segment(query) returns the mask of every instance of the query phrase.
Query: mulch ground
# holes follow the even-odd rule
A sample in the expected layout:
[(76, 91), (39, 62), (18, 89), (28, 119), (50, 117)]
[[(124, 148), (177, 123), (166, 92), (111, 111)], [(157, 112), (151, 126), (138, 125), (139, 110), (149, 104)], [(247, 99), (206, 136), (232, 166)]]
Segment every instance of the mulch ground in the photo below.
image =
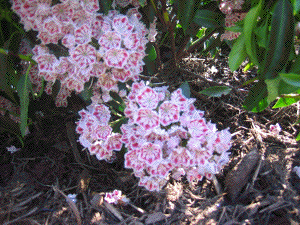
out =
[[(30, 104), (30, 115), (32, 115), (33, 123), (30, 128), (30, 133), (25, 140), (25, 147), (13, 154), (7, 152), (6, 147), (18, 144), (15, 138), (7, 133), (0, 134), (0, 155), (0, 224), (47, 224), (51, 225), (66, 224), (138, 224), (231, 224), (300, 224), (300, 179), (292, 169), (300, 164), (299, 142), (294, 141), (300, 126), (295, 124), (298, 119), (300, 107), (296, 104), (286, 108), (276, 109), (268, 108), (260, 113), (251, 113), (243, 109), (242, 105), (251, 85), (241, 86), (244, 82), (254, 77), (256, 73), (255, 69), (245, 72), (241, 70), (231, 73), (227, 64), (227, 56), (220, 53), (214, 58), (204, 58), (196, 54), (186, 58), (179, 63), (179, 69), (164, 68), (150, 81), (169, 85), (171, 92), (187, 80), (191, 88), (192, 97), (197, 99), (195, 104), (198, 109), (205, 111), (206, 119), (216, 123), (218, 129), (230, 128), (232, 135), (231, 160), (213, 180), (205, 180), (190, 185), (186, 180), (179, 181), (171, 180), (161, 192), (150, 192), (137, 185), (138, 181), (134, 176), (132, 171), (124, 169), (122, 152), (117, 153), (117, 159), (111, 164), (97, 160), (94, 156), (90, 156), (77, 141), (78, 136), (75, 132), (75, 121), (79, 118), (76, 112), (86, 106), (75, 94), (70, 100), (68, 108), (55, 108), (52, 97), (45, 95)], [(115, 189), (121, 190), (131, 202), (126, 205), (110, 205), (103, 201), (104, 194)], [(234, 88), (228, 95), (216, 98), (208, 97), (197, 92), (217, 84), (229, 86)], [(282, 131), (276, 136), (269, 132), (270, 125), (280, 123)], [(69, 194), (77, 194), (76, 205), (65, 196)]]

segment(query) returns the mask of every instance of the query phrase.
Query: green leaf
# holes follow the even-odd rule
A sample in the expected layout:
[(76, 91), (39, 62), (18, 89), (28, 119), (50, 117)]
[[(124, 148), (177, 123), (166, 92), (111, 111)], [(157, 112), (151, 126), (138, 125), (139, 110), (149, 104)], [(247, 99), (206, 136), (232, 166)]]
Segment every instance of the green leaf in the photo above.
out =
[(111, 128), (112, 126), (112, 132), (115, 133), (121, 133), (120, 126), (121, 128), (122, 124), (126, 124), (128, 122), (128, 118), (124, 117), (123, 117), (119, 119), (114, 121), (111, 123), (110, 124)]
[(243, 27), (241, 26), (234, 26), (230, 27), (225, 27), (225, 31), (226, 30), (234, 32), (238, 32), (242, 33), (243, 31)]
[(271, 30), (269, 36), (268, 47), (265, 55), (263, 73), (265, 79), (271, 79), (277, 77), (279, 72), (284, 68), (289, 58), (291, 49), (293, 44), (294, 24), (293, 10), (291, 4), (289, 0), (281, 0), (276, 3), (274, 10), (273, 17), (272, 15)]
[(181, 88), (182, 92), (182, 93), (186, 98), (190, 98), (191, 92), (190, 93), (190, 88), (188, 82), (184, 82), (179, 88)]
[(257, 37), (257, 43), (260, 47), (265, 48), (267, 48), (268, 40), (268, 29), (269, 25), (268, 24), (269, 16), (263, 23), (261, 26), (257, 27), (254, 31)]
[(294, 73), (299, 73), (300, 75), (300, 55), (297, 55), (295, 61), (292, 63), (291, 68), (289, 72)]
[(300, 87), (300, 74), (290, 73), (279, 73), (279, 75), (283, 80), (284, 81), (288, 84), (298, 87)]
[(144, 7), (147, 2), (146, 0), (139, 0), (140, 5), (143, 7)]
[(200, 28), (196, 35), (196, 37), (200, 39), (204, 37), (205, 35), (206, 28), (202, 28), (201, 30)]
[(248, 64), (244, 67), (243, 72), (247, 72), (249, 69), (253, 68), (254, 64), (252, 63), (246, 63)]
[(289, 106), (299, 101), (300, 101), (300, 96), (298, 95), (292, 96), (294, 95), (287, 95), (289, 96), (280, 97), (282, 98), (278, 99), (276, 103), (272, 108), (280, 108)]
[(282, 78), (281, 81), (280, 80), (278, 91), (280, 96), (281, 95), (288, 94), (296, 92), (299, 90), (300, 90), (300, 88), (296, 86), (294, 86), (285, 82)]
[(120, 112), (123, 112), (126, 106), (122, 98), (116, 93), (112, 91), (109, 92), (109, 93), (113, 100), (109, 101), (110, 106), (111, 106), (116, 110)]
[(253, 112), (260, 112), (262, 111), (269, 105), (266, 98), (267, 98), (267, 93), (268, 95), (266, 83), (262, 80), (258, 81), (260, 82), (255, 83), (253, 87), (250, 89), (249, 93), (244, 102), (243, 107), (247, 110)]
[(300, 131), (296, 138), (296, 141), (300, 141)]
[(279, 82), (280, 84), (281, 78), (279, 77), (272, 79), (266, 79), (265, 82), (267, 85), (268, 95), (267, 100), (269, 104), (273, 101), (279, 96), (278, 92), (279, 86)]
[(247, 14), (244, 20), (244, 29), (245, 41), (246, 51), (251, 61), (252, 62), (257, 65), (259, 66), (260, 65), (257, 58), (256, 48), (255, 44), (254, 37), (253, 33), (256, 26), (258, 17), (260, 13), (262, 4), (262, 1), (260, 1), (258, 5), (250, 10)]
[(294, 13), (294, 15), (298, 14), (300, 10), (300, 1), (298, 0), (292, 0), (293, 7)]
[(89, 88), (91, 84), (90, 82), (86, 83), (84, 86), (84, 90), (77, 95), (87, 103), (91, 103), (91, 97), (93, 96), (93, 92), (92, 88)]
[(197, 24), (202, 27), (211, 28), (217, 28), (222, 26), (224, 22), (223, 23), (224, 19), (223, 14), (214, 12), (209, 10), (197, 10), (195, 17), (193, 21)]
[(153, 46), (151, 47), (150, 48), (148, 54), (148, 58), (150, 61), (154, 61), (157, 57), (156, 51), (154, 46)]
[(230, 52), (228, 61), (231, 71), (233, 71), (237, 70), (242, 63), (246, 58), (246, 54), (245, 41), (244, 34), (241, 34), (235, 42)]
[[(16, 79), (17, 74), (16, 73), (12, 66), (13, 61), (12, 60), (12, 56), (10, 56), (4, 53), (5, 54), (1, 54), (1, 53), (6, 50), (2, 49), (0, 50), (2, 50), (0, 54), (0, 62), (1, 67), (0, 72), (0, 90), (4, 91), (9, 97), (12, 101), (16, 102), (16, 101), (13, 94), (13, 88), (11, 87), (12, 83), (8, 82), (11, 80), (14, 81), (12, 80)], [(9, 42), (6, 42), (4, 46), (5, 48), (9, 47)]]
[(207, 95), (211, 97), (222, 97), (220, 96), (229, 94), (232, 89), (232, 88), (225, 86), (213, 86), (215, 87), (210, 87), (203, 90), (199, 92), (199, 93)]
[(24, 137), (25, 135), (25, 131), (27, 126), (28, 116), (29, 97), (29, 92), (30, 80), (28, 75), (31, 68), (31, 64), (30, 64), (26, 72), (20, 79), (17, 86), (18, 94), (20, 98), (20, 103), (21, 117), (20, 115), (21, 122), (20, 127), (22, 136)]
[(111, 11), (112, 0), (106, 0), (104, 1), (99, 1), (100, 5), (100, 8), (101, 12), (105, 13), (106, 15), (110, 9)]
[(197, 10), (199, 6), (201, 1), (199, 0), (191, 0), (187, 1), (183, 0), (179, 0), (178, 11), (178, 16), (180, 23), (182, 26), (184, 33), (186, 33), (194, 18), (196, 11)]
[(219, 34), (217, 38), (213, 37), (209, 38), (208, 40), (204, 42), (204, 51), (201, 52), (204, 54), (205, 54), (212, 51), (215, 52), (217, 49), (217, 47), (220, 47), (222, 43), (220, 39), (221, 34), (220, 36)]
[(116, 104), (117, 102), (118, 107), (117, 105), (117, 110), (121, 112), (123, 112), (126, 106), (123, 100), (116, 92), (110, 91), (109, 95), (110, 93), (110, 95), (113, 99)]

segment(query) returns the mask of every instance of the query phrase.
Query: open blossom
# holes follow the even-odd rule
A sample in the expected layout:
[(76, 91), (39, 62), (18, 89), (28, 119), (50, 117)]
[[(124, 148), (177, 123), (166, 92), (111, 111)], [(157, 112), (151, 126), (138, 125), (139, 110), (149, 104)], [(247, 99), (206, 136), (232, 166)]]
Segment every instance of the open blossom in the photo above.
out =
[(111, 31), (104, 33), (98, 41), (100, 46), (108, 50), (112, 48), (120, 48), (121, 44), (121, 36), (116, 32)]
[(139, 185), (144, 187), (151, 191), (157, 191), (161, 190), (169, 178), (167, 174), (172, 173), (173, 178), (180, 179), (181, 176), (186, 175), (189, 181), (202, 180), (204, 176), (211, 180), (213, 174), (218, 173), (229, 160), (230, 141), (231, 137), (228, 130), (218, 131), (213, 123), (208, 122), (203, 118), (204, 112), (195, 109), (193, 105), (194, 100), (186, 98), (179, 89), (170, 94), (166, 88), (150, 88), (142, 82), (132, 84), (132, 91), (130, 92), (126, 103), (125, 116), (129, 118), (130, 122), (121, 126), (122, 136), (121, 140), (129, 150), (125, 155), (125, 167), (133, 169), (136, 176), (140, 178)]
[(71, 58), (79, 67), (84, 68), (88, 66), (92, 66), (96, 61), (96, 50), (91, 45), (85, 44), (81, 44), (83, 45), (79, 45), (75, 48), (70, 51)]
[(124, 66), (127, 62), (129, 55), (127, 51), (123, 49), (111, 48), (113, 49), (108, 50), (105, 55), (105, 58), (104, 58), (107, 65), (107, 66), (116, 68), (120, 69), (124, 68)]

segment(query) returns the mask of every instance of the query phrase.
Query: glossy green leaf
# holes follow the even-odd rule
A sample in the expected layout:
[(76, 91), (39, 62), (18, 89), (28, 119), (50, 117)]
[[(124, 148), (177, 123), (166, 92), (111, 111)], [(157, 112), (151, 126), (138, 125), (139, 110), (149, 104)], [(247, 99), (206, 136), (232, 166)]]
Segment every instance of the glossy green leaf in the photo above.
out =
[(267, 99), (268, 92), (266, 83), (262, 80), (254, 84), (254, 86), (250, 89), (249, 93), (244, 102), (243, 107), (247, 110), (253, 112), (260, 112), (264, 110), (269, 105)]
[(20, 98), (20, 108), (21, 114), (20, 118), (21, 122), (20, 127), (22, 136), (24, 137), (25, 135), (25, 131), (27, 126), (28, 116), (29, 97), (29, 92), (30, 80), (28, 75), (31, 68), (31, 64), (30, 64), (26, 72), (20, 79), (17, 86), (18, 94)]
[(124, 117), (123, 117), (119, 119), (114, 121), (111, 123), (110, 124), (111, 128), (112, 126), (112, 132), (115, 133), (121, 133), (120, 126), (121, 128), (122, 124), (126, 124), (128, 122), (128, 118)]
[(262, 1), (260, 1), (258, 5), (249, 10), (244, 20), (244, 27), (245, 43), (247, 55), (248, 55), (251, 61), (252, 62), (257, 65), (259, 66), (260, 64), (257, 58), (256, 46), (255, 45), (256, 41), (254, 41), (254, 28), (255, 30), (257, 24), (257, 20), (261, 10), (262, 5)]
[(148, 58), (150, 61), (154, 61), (157, 57), (156, 51), (154, 46), (153, 46), (151, 47), (150, 48), (148, 54)]
[(91, 104), (91, 97), (93, 96), (93, 92), (92, 88), (88, 88), (92, 85), (91, 84), (92, 81), (91, 81), (87, 83), (85, 83), (84, 88), (84, 90), (80, 93), (78, 95), (80, 98), (84, 100), (87, 104)]
[(244, 67), (243, 72), (247, 72), (249, 69), (253, 68), (254, 64), (252, 63), (246, 63), (248, 64)]
[(279, 74), (282, 79), (282, 80), (291, 85), (298, 87), (300, 87), (300, 74), (290, 73), (279, 73)]
[(289, 96), (285, 96), (278, 99), (276, 103), (272, 108), (280, 108), (289, 106), (299, 101), (300, 101), (300, 96), (298, 95), (287, 95)]
[(179, 0), (178, 11), (178, 17), (184, 31), (184, 33), (186, 33), (194, 18), (196, 11), (198, 8), (201, 1), (199, 0), (191, 0), (187, 1), (183, 0)]
[(280, 80), (278, 91), (279, 95), (283, 95), (298, 92), (296, 91), (300, 90), (300, 88), (296, 86), (294, 86), (285, 82), (282, 78), (281, 81)]
[(123, 112), (126, 106), (123, 100), (116, 92), (110, 91), (109, 95), (110, 93), (110, 95), (113, 99), (113, 104), (115, 104), (114, 108), (120, 112)]
[(211, 97), (222, 97), (220, 96), (229, 94), (232, 89), (232, 88), (225, 86), (213, 86), (215, 87), (210, 87), (203, 90), (199, 92), (199, 93), (207, 95)]
[(243, 34), (241, 34), (234, 44), (229, 55), (228, 64), (229, 62), (229, 68), (233, 71), (237, 70), (242, 63), (246, 58), (246, 56), (245, 39)]
[(123, 112), (125, 108), (125, 104), (121, 104), (117, 102), (114, 100), (110, 101), (109, 100), (109, 105), (113, 108), (116, 113), (114, 114), (118, 115), (120, 113), (118, 112)]
[(189, 82), (185, 82), (178, 88), (181, 88), (182, 92), (182, 93), (186, 98), (190, 98), (191, 92), (190, 91), (190, 87), (188, 83)]
[(300, 131), (296, 138), (296, 141), (300, 141)]
[(109, 93), (112, 98), (117, 102), (122, 103), (123, 101), (123, 100), (119, 95), (119, 94), (113, 91), (110, 91)]
[(272, 15), (271, 30), (269, 36), (268, 47), (265, 56), (263, 72), (265, 79), (271, 79), (277, 77), (279, 72), (283, 69), (287, 62), (288, 61), (292, 45), (293, 45), (294, 23), (293, 10), (291, 4), (289, 0), (281, 0), (276, 3), (274, 10), (273, 17)]
[(217, 28), (222, 26), (223, 24), (224, 18), (222, 14), (220, 13), (213, 12), (209, 10), (197, 10), (195, 17), (193, 21), (197, 24), (202, 27), (211, 28)]

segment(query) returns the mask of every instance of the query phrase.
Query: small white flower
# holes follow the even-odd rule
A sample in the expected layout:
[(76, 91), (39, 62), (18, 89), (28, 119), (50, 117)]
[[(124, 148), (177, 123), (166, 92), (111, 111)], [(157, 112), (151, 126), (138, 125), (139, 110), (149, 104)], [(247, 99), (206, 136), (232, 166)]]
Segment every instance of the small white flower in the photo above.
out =
[(11, 147), (6, 147), (9, 152), (14, 153), (20, 150), (20, 148), (16, 148), (15, 146), (9, 146)]
[(280, 131), (281, 133), (281, 128), (279, 123), (274, 124), (276, 125), (270, 125), (270, 132), (276, 135), (279, 135)]
[(293, 170), (295, 173), (296, 171), (296, 173), (300, 179), (300, 166), (295, 166)]
[(77, 202), (77, 198), (76, 200), (77, 195), (75, 194), (68, 194), (68, 198), (70, 198), (75, 204)]

